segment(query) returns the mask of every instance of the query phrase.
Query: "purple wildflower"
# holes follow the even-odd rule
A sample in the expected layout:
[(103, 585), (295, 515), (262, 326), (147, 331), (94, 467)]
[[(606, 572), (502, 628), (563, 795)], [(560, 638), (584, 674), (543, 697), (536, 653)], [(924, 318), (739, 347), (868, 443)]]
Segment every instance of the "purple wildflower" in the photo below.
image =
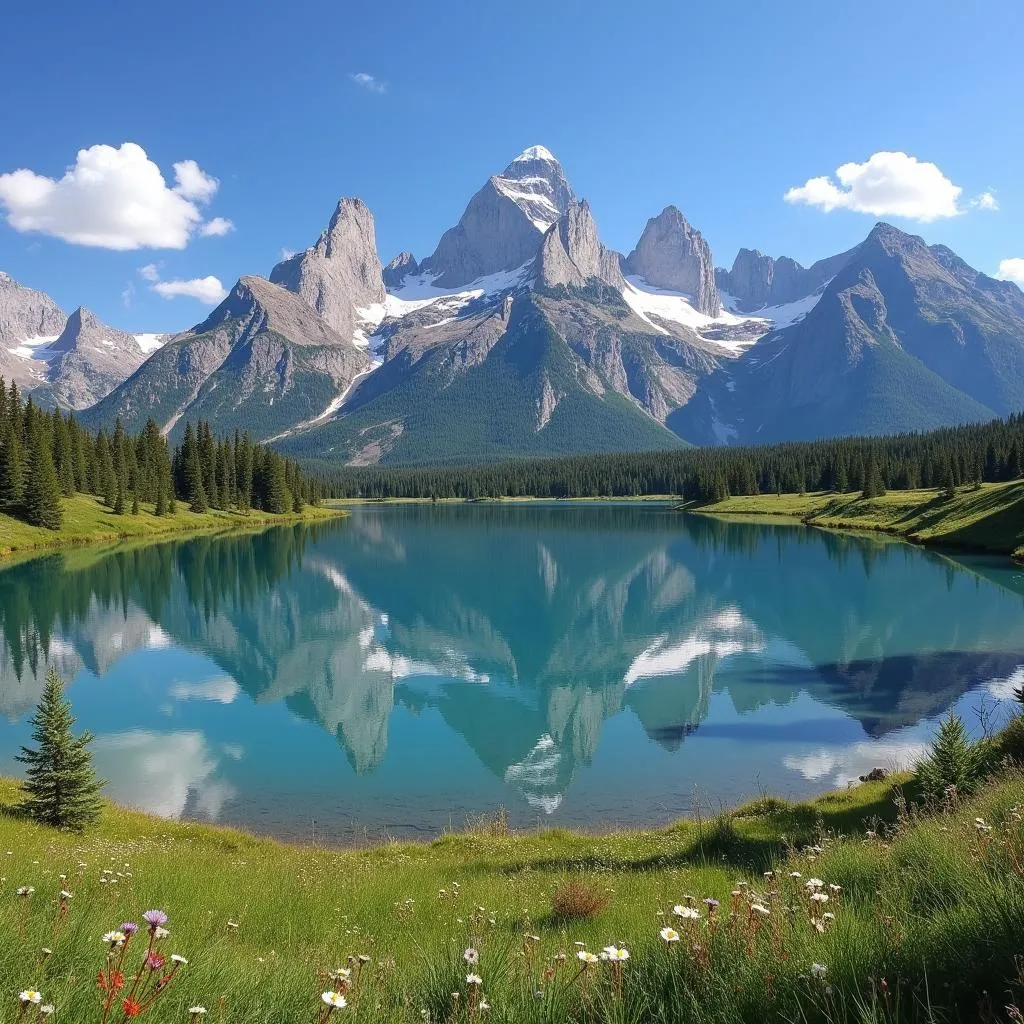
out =
[(149, 926), (151, 931), (155, 931), (159, 927), (165, 924), (168, 919), (167, 915), (163, 910), (147, 910), (142, 916)]
[(125, 934), (126, 936), (130, 936), (138, 932), (139, 926), (133, 922), (125, 922), (120, 925), (118, 930)]
[(718, 908), (720, 904), (718, 900), (713, 898), (708, 897), (703, 901), (711, 911)]

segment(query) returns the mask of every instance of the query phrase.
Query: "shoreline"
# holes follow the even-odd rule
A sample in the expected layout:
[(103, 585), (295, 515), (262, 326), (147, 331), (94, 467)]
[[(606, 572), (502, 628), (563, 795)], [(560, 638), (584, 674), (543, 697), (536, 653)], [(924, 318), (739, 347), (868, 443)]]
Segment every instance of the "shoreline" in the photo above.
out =
[(978, 489), (962, 488), (945, 497), (938, 490), (892, 491), (875, 498), (829, 492), (794, 494), (737, 496), (713, 504), (677, 506), (683, 512), (713, 516), (782, 519), (819, 529), (877, 534), (897, 538), (924, 548), (962, 554), (984, 554), (1007, 557), (1014, 564), (1024, 564), (1024, 482), (1015, 481), (999, 484), (987, 484)]
[[(66, 525), (56, 532), (32, 526), (0, 513), (0, 569), (21, 558), (58, 550), (115, 544), (126, 541), (157, 541), (181, 536), (227, 533), (290, 523), (319, 521), (345, 517), (350, 514), (344, 509), (331, 506), (306, 506), (303, 512), (282, 514), (212, 510), (205, 513), (193, 513), (187, 510), (177, 512), (172, 516), (157, 518), (150, 507), (143, 505), (138, 515), (114, 516), (99, 499), (92, 496), (78, 495), (65, 501)], [(77, 525), (88, 524), (79, 532), (72, 532), (75, 527), (67, 522), (68, 513), (77, 517)]]

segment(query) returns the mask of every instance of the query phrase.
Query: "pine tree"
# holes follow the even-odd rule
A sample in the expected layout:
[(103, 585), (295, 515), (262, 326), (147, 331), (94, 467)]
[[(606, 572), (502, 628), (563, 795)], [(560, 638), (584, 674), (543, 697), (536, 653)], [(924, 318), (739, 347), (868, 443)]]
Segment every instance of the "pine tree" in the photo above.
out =
[(35, 423), (33, 430), (29, 474), (26, 482), (24, 500), (25, 520), (32, 525), (58, 530), (63, 522), (63, 511), (61, 503), (60, 489), (49, 446), (41, 424)]
[(36, 820), (52, 826), (80, 831), (98, 819), (101, 806), (99, 794), (103, 784), (95, 775), (88, 746), (93, 736), (87, 732), (76, 738), (71, 731), (76, 721), (72, 716), (70, 702), (65, 698), (63, 681), (52, 668), (47, 675), (42, 698), (31, 721), (36, 748), (23, 747), (16, 759), (27, 766), (24, 788), (29, 796), (19, 807), (22, 812)]
[(24, 486), (20, 440), (17, 433), (9, 426), (5, 438), (2, 438), (2, 449), (0, 449), (0, 508), (11, 510), (18, 508), (23, 498)]
[(984, 752), (981, 745), (971, 742), (961, 720), (954, 712), (941, 722), (928, 756), (916, 766), (915, 773), (925, 795), (934, 799), (940, 799), (952, 791), (961, 796), (969, 795), (977, 786), (984, 771)]
[(167, 491), (163, 479), (158, 484), (155, 507), (155, 515), (159, 517), (165, 516), (168, 512), (167, 503)]

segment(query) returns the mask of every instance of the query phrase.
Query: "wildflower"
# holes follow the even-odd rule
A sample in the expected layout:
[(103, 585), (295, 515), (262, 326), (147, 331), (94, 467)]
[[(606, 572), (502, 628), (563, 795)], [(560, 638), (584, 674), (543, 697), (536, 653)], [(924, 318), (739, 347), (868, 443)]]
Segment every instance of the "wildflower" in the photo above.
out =
[(794, 879), (798, 879), (802, 878), (802, 874), (797, 871), (792, 871), (788, 876)]
[(810, 970), (812, 975), (816, 978), (824, 978), (827, 972), (827, 968), (825, 965), (818, 963), (812, 963)]
[(38, 1015), (42, 1018), (48, 1017), (54, 1013), (55, 1009), (54, 1004), (46, 1004), (39, 1007), (38, 1011)]
[(709, 897), (704, 899), (703, 903), (708, 907), (709, 913), (712, 912), (719, 907), (719, 900)]
[(35, 891), (34, 887), (30, 886), (23, 886), (17, 889), (17, 896), (27, 897), (31, 896)]
[(119, 930), (127, 936), (131, 936), (138, 932), (139, 926), (133, 922), (125, 922), (120, 925)]
[(810, 897), (811, 900), (819, 903), (823, 903), (828, 902), (829, 896), (822, 892), (813, 892)]
[(601, 958), (608, 961), (616, 962), (620, 962), (628, 960), (630, 955), (627, 949), (611, 945), (602, 949)]
[(830, 922), (835, 920), (835, 914), (831, 912), (826, 912), (822, 915), (824, 920)]
[(122, 931), (109, 931), (102, 936), (102, 941), (108, 944), (112, 947), (121, 946), (126, 940), (126, 934)]
[(351, 970), (347, 968), (339, 968), (329, 972), (328, 977), (333, 982), (348, 982), (351, 976)]
[(817, 889), (821, 889), (825, 884), (822, 880), (815, 878), (810, 878), (804, 884), (806, 888), (812, 890)]
[(586, 966), (599, 962), (600, 958), (596, 955), (581, 948), (576, 954), (578, 959)]
[(691, 920), (695, 920), (700, 918), (700, 912), (691, 907), (680, 905), (673, 906), (673, 914), (680, 919)]
[(478, 975), (474, 973), (469, 973), (466, 977), (466, 981), (467, 985), (471, 986), (482, 985), (482, 978)]
[(43, 959), (45, 959), (52, 955), (52, 948), (44, 947), (40, 949), (40, 954)]
[(165, 928), (159, 926), (153, 929), (154, 938), (158, 940), (169, 938), (170, 932)]
[(486, 999), (482, 999), (479, 1005), (479, 1009), (482, 1011), (491, 1009), (490, 1003)]
[(770, 912), (769, 909), (760, 903), (753, 903), (750, 907), (751, 912), (763, 916), (769, 916)]
[(156, 909), (146, 911), (142, 916), (149, 926), (151, 932), (156, 932), (157, 928), (166, 924), (168, 919), (167, 913)]
[(230, 931), (236, 931), (239, 927), (238, 923), (232, 920), (228, 920), (226, 926)]
[(59, 893), (61, 901), (67, 901), (73, 898), (73, 893), (67, 890), (63, 890)]
[(134, 1017), (139, 1015), (142, 1011), (142, 1007), (140, 1003), (131, 998), (127, 998), (123, 1001), (122, 1008), (126, 1017)]
[(667, 943), (671, 944), (680, 941), (680, 934), (670, 927), (665, 927), (659, 933), (660, 937)]
[(165, 956), (155, 952), (151, 952), (145, 956), (143, 966), (150, 971), (156, 971), (162, 969), (165, 963)]
[(27, 989), (19, 993), (19, 1000), (22, 1004), (29, 1005), (27, 1004), (37, 1005), (41, 1002), (42, 996), (38, 990), (32, 989)]
[(345, 1008), (347, 1003), (344, 997), (340, 993), (333, 991), (322, 992), (321, 998), (323, 1002), (333, 1010)]
[(171, 961), (177, 966), (184, 966), (188, 964), (188, 961), (185, 957), (175, 953), (171, 955)]

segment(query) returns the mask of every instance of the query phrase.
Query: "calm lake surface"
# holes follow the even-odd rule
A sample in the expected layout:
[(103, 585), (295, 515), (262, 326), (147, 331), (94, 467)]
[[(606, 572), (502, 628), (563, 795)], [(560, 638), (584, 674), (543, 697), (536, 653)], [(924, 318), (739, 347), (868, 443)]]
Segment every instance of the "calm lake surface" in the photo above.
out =
[(662, 505), (361, 506), (348, 520), (242, 535), (47, 555), (0, 571), (0, 773), (19, 774), (14, 759), (49, 664), (64, 674), (80, 725), (94, 731), (96, 760), (114, 799), (166, 816), (214, 820), (285, 837), (340, 842), (386, 834), (429, 836), (505, 806), (515, 825), (553, 824), (594, 828), (653, 823), (737, 803), (764, 790), (798, 797), (843, 784), (872, 767), (913, 761), (943, 714), (955, 707), (973, 729), (1005, 716), (1014, 685), (1024, 683), (1024, 574), (1002, 559), (947, 557), (878, 538), (831, 534), (789, 524), (750, 524), (675, 514)]

